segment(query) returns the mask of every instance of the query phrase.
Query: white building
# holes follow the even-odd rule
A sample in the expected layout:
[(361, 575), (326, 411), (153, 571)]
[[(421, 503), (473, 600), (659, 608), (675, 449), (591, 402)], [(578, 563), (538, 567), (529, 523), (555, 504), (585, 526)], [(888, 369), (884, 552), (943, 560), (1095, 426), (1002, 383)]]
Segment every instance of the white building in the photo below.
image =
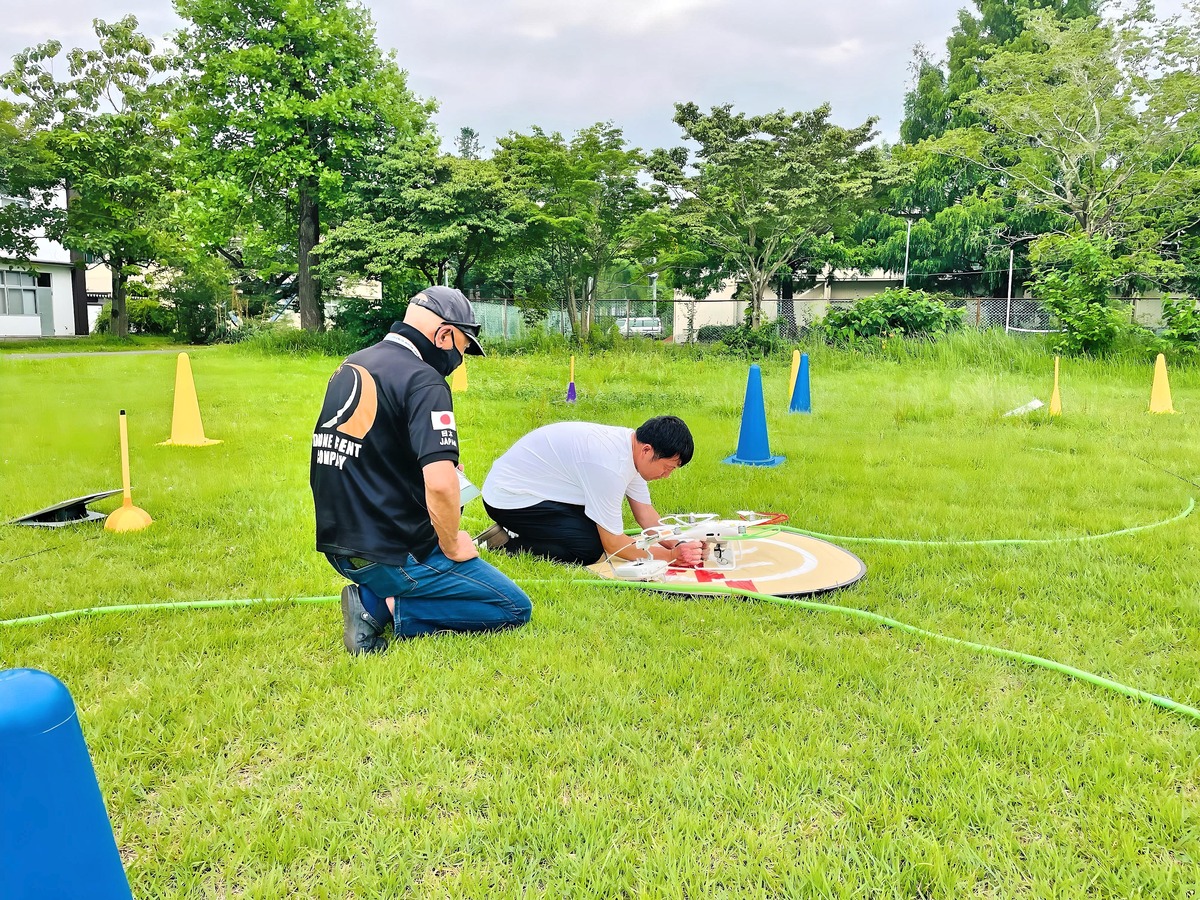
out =
[[(862, 273), (855, 270), (828, 271), (809, 289), (797, 292), (793, 300), (793, 311), (798, 325), (803, 326), (824, 315), (830, 305), (845, 305), (903, 283), (903, 275), (879, 270)], [(681, 343), (689, 340), (689, 323), (692, 336), (705, 325), (734, 326), (743, 323), (747, 301), (734, 299), (736, 284), (731, 280), (725, 282), (721, 289), (700, 300), (685, 298), (678, 301), (675, 310), (673, 340)], [(762, 302), (763, 321), (773, 320), (779, 316), (779, 302), (774, 292), (768, 290)]]
[[(0, 256), (0, 337), (36, 337), (69, 336), (89, 333), (89, 325), (82, 269), (77, 274), (69, 251), (60, 244), (38, 236), (34, 255), (28, 264)], [(65, 192), (60, 192), (56, 199), (57, 208), (65, 208)], [(18, 203), (23, 201), (0, 197), (0, 203)]]

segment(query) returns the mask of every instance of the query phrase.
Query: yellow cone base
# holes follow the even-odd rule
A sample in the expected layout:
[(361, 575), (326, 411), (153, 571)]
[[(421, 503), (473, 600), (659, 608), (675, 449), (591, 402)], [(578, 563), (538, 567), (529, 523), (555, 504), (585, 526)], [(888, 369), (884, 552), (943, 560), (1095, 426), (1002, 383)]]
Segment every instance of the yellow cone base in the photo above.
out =
[(1159, 353), (1156, 360), (1155, 371), (1149, 409), (1150, 413), (1174, 413), (1168, 377), (1165, 356)]
[(144, 510), (135, 506), (127, 500), (123, 505), (110, 513), (105, 522), (105, 530), (113, 532), (128, 532), (141, 530), (149, 526), (153, 521), (150, 515)]
[(189, 357), (187, 353), (180, 353), (177, 358), (177, 368), (171, 437), (159, 445), (199, 447), (222, 443), (220, 440), (208, 439), (204, 433)]

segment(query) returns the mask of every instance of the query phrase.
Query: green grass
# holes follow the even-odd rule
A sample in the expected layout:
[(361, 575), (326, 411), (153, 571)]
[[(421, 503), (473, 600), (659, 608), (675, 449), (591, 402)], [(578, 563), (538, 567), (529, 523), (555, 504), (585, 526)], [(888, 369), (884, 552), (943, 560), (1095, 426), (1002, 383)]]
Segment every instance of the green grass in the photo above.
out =
[(190, 349), (167, 337), (157, 336), (131, 335), (125, 338), (119, 338), (109, 334), (92, 334), (94, 335), (47, 338), (0, 338), (0, 356), (7, 354), (32, 354), (86, 352), (115, 352), (137, 350), (152, 350), (176, 348), (180, 350)]
[[(573, 572), (534, 561), (499, 559), (535, 599), (534, 622), (510, 634), (432, 638), (395, 645), (380, 659), (345, 655), (336, 604), (111, 615), (0, 629), (0, 667), (39, 667), (64, 679), (74, 696), (137, 898), (632, 897), (1183, 897), (1200, 887), (1200, 724), (1056, 674), (833, 616), (726, 598), (688, 599), (571, 584)], [(1155, 466), (1199, 482), (1200, 370), (1172, 371), (1176, 416), (1148, 416), (1150, 364), (1063, 361), (1063, 418), (1001, 416), (1036, 395), (1048, 401), (1052, 363), (1038, 348), (990, 337), (865, 354), (812, 349), (814, 416), (786, 414), (787, 358), (763, 363), (772, 451), (789, 459), (772, 471), (721, 465), (736, 446), (747, 365), (679, 347), (576, 356), (577, 406), (565, 405), (566, 353), (471, 359), (469, 392), (455, 398), (467, 473), (479, 484), (493, 459), (528, 428), (571, 417), (633, 426), (654, 413), (682, 414), (699, 438), (694, 463), (652, 489), (659, 511), (784, 510), (797, 526), (834, 534), (933, 540), (1074, 537), (1172, 518), (1200, 491)], [(333, 358), (271, 356), (218, 346), (193, 359), (206, 433), (225, 442), (202, 450), (156, 446), (169, 435), (175, 361), (170, 355), (0, 360), (0, 520), (90, 491), (120, 486), (116, 410), (129, 409), (135, 501), (157, 520), (143, 533), (3, 528), (0, 619), (84, 606), (191, 599), (335, 595), (341, 582), (314, 550), (307, 472), (309, 437)], [(867, 579), (830, 599), (952, 635), (1054, 659), (1200, 707), (1199, 513), (1177, 525), (1103, 541), (1014, 548), (845, 544), (868, 563)], [(486, 524), (479, 503), (467, 507), (467, 528)]]

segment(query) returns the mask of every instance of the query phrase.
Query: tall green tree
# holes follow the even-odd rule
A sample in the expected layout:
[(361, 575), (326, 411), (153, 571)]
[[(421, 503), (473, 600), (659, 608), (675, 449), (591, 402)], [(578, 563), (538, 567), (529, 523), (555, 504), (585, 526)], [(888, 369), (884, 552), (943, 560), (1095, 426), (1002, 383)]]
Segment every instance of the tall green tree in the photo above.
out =
[(1200, 216), (1200, 172), (1190, 162), (1200, 143), (1200, 22), (1160, 22), (1139, 17), (1108, 23), (1092, 19), (1065, 22), (1042, 10), (1029, 13), (1026, 24), (1035, 44), (1030, 50), (1011, 49), (998, 52), (983, 65), (984, 84), (965, 98), (983, 122), (947, 133), (931, 147), (940, 154), (970, 164), (996, 176), (998, 187), (992, 192), (1011, 194), (1021, 206), (1067, 219), (1079, 234), (1147, 248), (1178, 236), (1178, 225), (1195, 223)]
[(984, 83), (983, 63), (1001, 49), (1031, 50), (1035, 39), (1026, 30), (1025, 15), (1032, 9), (1044, 9), (1065, 20), (1096, 16), (1101, 0), (973, 0), (973, 9), (960, 9), (958, 20), (946, 42), (945, 58), (939, 61), (923, 46), (916, 47), (912, 66), (913, 82), (905, 97), (900, 145), (891, 150), (892, 172), (879, 214), (868, 217), (858, 229), (869, 264), (900, 272), (908, 261), (909, 285), (970, 295), (987, 295), (1003, 289), (1009, 273), (1010, 251), (1018, 269), (1028, 267), (1029, 238), (1058, 227), (1055, 220), (990, 195), (997, 177), (979, 168), (926, 150), (925, 142), (954, 129), (980, 124), (979, 114), (964, 98)]
[(69, 193), (67, 216), (54, 219), (49, 235), (69, 248), (106, 262), (112, 271), (114, 332), (121, 337), (128, 333), (126, 289), (130, 276), (164, 256), (163, 217), (172, 186), (173, 142), (166, 120), (168, 56), (156, 52), (152, 42), (138, 31), (136, 18), (128, 16), (115, 23), (93, 20), (99, 49), (76, 49), (66, 53), (65, 76), (56, 75), (61, 44), (53, 40), (18, 53), (1, 83), (25, 102), (25, 124), (44, 135), (44, 147)]
[[(238, 209), (223, 219), (236, 224), (244, 213), (253, 216), (260, 231), (279, 247), (294, 248), (301, 326), (312, 331), (325, 327), (319, 283), (314, 277), (312, 253), (321, 237), (322, 219), (369, 157), (392, 143), (409, 141), (425, 130), (430, 109), (409, 92), (403, 71), (376, 45), (374, 24), (364, 7), (348, 0), (176, 0), (176, 9), (187, 24), (175, 37), (189, 74), (182, 112), (183, 135), (199, 180), (208, 180), (213, 197), (236, 197)], [(207, 238), (217, 244), (236, 239), (229, 223), (224, 234), (211, 232)]]
[(1136, 280), (1171, 281), (1181, 276), (1180, 251), (1186, 235), (1200, 223), (1200, 169), (1194, 164), (1200, 151), (1200, 10), (1189, 18), (1157, 22), (1144, 5), (1121, 19), (1061, 21), (1046, 11), (1034, 10), (1025, 18), (1032, 47), (999, 51), (982, 66), (983, 85), (965, 98), (982, 121), (978, 124), (948, 132), (930, 146), (934, 151), (982, 170), (995, 180), (989, 196), (1007, 198), (1017, 207), (1056, 219), (1059, 227), (1038, 237), (1031, 247), (1037, 293), (1049, 302), (1069, 335), (1065, 347), (1080, 352), (1103, 352), (1116, 335), (1109, 295)]
[(1094, 17), (1099, 14), (1100, 0), (973, 0), (974, 13), (965, 8), (959, 10), (957, 23), (947, 41), (945, 62), (938, 61), (921, 44), (915, 48), (912, 66), (913, 84), (905, 97), (905, 115), (900, 128), (901, 138), (905, 143), (914, 144), (927, 138), (939, 136), (949, 129), (973, 124), (978, 120), (970, 108), (959, 103), (966, 95), (980, 86), (983, 80), (982, 65), (996, 50), (1005, 47), (1027, 51), (1030, 46), (1023, 18), (1029, 10), (1046, 9), (1065, 20)]
[(780, 275), (806, 266), (815, 247), (830, 244), (840, 234), (847, 234), (870, 200), (880, 164), (880, 151), (869, 143), (875, 135), (873, 118), (849, 130), (830, 123), (828, 104), (807, 112), (777, 112), (755, 116), (732, 112), (731, 104), (717, 107), (704, 114), (695, 103), (677, 104), (674, 120), (698, 147), (693, 165), (688, 164), (688, 150), (656, 151), (651, 160), (655, 177), (673, 193), (676, 221), (688, 238), (701, 248), (697, 254), (723, 275), (745, 284), (749, 297), (749, 316), (752, 327), (760, 324), (764, 294)]
[(523, 229), (513, 192), (490, 161), (438, 154), (436, 135), (405, 145), (395, 145), (370, 161), (342, 201), (344, 221), (330, 231), (319, 251), (322, 271), (360, 275), (389, 280), (407, 268), (420, 270), (427, 284), (451, 283), (464, 290), (475, 267), (491, 262)]
[(54, 164), (54, 158), (47, 146), (46, 133), (33, 127), (20, 107), (9, 101), (0, 100), (0, 254), (27, 261), (36, 251), (36, 235), (55, 230), (55, 220), (63, 217), (65, 213), (54, 201), (62, 188), (61, 176)]
[(558, 133), (548, 134), (536, 127), (530, 134), (511, 133), (501, 139), (493, 161), (518, 193), (517, 209), (528, 224), (528, 240), (537, 246), (553, 275), (555, 286), (565, 296), (574, 334), (586, 338), (592, 325), (596, 287), (604, 273), (616, 264), (653, 257), (666, 228), (663, 194), (641, 182), (646, 158), (639, 149), (627, 146), (622, 130), (609, 123), (598, 123), (577, 133), (569, 142)]

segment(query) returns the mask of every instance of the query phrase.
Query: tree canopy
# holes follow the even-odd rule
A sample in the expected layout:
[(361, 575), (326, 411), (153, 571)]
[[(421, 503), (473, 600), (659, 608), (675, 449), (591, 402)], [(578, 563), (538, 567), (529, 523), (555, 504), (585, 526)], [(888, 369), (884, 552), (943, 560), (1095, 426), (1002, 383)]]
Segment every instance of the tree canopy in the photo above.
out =
[(160, 225), (172, 187), (172, 136), (166, 121), (166, 87), (162, 77), (171, 64), (167, 56), (156, 52), (152, 41), (137, 31), (137, 20), (130, 15), (117, 22), (93, 21), (99, 49), (68, 51), (65, 76), (58, 76), (55, 62), (63, 47), (53, 40), (17, 54), (2, 84), (21, 98), (25, 98), (24, 125), (41, 135), (42, 171), (53, 171), (68, 189), (68, 215), (50, 219), (48, 234), (70, 249), (107, 262), (113, 272), (113, 317), (116, 335), (123, 336), (129, 331), (125, 292), (129, 276), (165, 255), (164, 232)]
[(417, 100), (407, 88), (405, 76), (391, 55), (385, 55), (376, 44), (374, 24), (366, 10), (350, 0), (262, 0), (250, 5), (230, 0), (176, 0), (176, 9), (188, 24), (175, 36), (185, 68), (181, 132), (198, 180), (212, 182), (211, 196), (236, 203), (219, 221), (224, 232), (207, 236), (214, 243), (234, 241), (246, 215), (265, 235), (264, 246), (295, 247), (301, 325), (318, 331), (324, 324), (319, 282), (314, 278), (312, 252), (321, 237), (322, 217), (369, 158), (389, 144), (410, 141), (425, 130), (431, 106)]
[(880, 165), (880, 150), (868, 143), (875, 137), (874, 118), (850, 130), (831, 124), (828, 104), (807, 112), (779, 112), (753, 116), (733, 112), (732, 105), (719, 106), (704, 114), (694, 102), (677, 104), (674, 120), (698, 147), (693, 165), (685, 148), (655, 152), (651, 162), (655, 177), (670, 189), (676, 202), (675, 219), (688, 239), (706, 249), (700, 252), (713, 270), (746, 284), (749, 293), (751, 325), (759, 325), (763, 298), (770, 284), (782, 273), (806, 263), (805, 245), (826, 236), (849, 232), (871, 196)]

